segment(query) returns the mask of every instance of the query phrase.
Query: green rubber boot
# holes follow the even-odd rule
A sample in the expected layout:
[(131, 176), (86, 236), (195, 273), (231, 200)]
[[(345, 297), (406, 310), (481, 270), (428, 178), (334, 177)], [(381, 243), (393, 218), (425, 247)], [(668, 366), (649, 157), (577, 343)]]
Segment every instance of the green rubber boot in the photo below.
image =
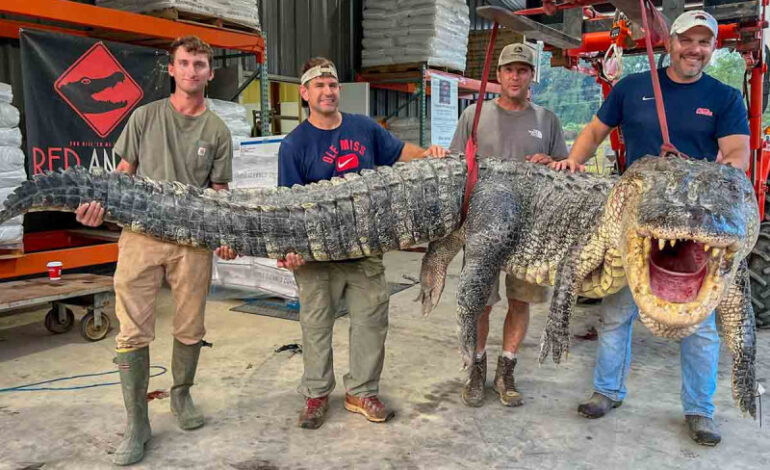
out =
[(174, 339), (172, 362), (173, 385), (170, 392), (170, 400), (171, 410), (177, 419), (179, 427), (184, 430), (191, 430), (199, 428), (204, 425), (204, 417), (196, 408), (190, 395), (190, 387), (193, 385), (202, 342), (191, 345), (186, 345)]
[(122, 390), (127, 416), (127, 423), (123, 438), (113, 456), (113, 463), (117, 465), (128, 465), (141, 461), (144, 455), (145, 445), (151, 438), (151, 430), (148, 415), (147, 391), (149, 380), (149, 346), (140, 349), (123, 352), (118, 352), (114, 362), (118, 365)]

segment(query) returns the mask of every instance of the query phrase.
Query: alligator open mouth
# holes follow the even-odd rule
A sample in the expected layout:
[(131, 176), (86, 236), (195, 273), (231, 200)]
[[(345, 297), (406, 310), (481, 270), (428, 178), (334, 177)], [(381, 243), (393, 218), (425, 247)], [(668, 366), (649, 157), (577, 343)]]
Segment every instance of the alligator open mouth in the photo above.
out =
[(628, 282), (642, 315), (673, 328), (682, 328), (698, 324), (713, 311), (727, 285), (724, 274), (731, 270), (736, 250), (733, 244), (717, 244), (712, 240), (668, 238), (659, 235), (638, 233), (629, 237), (626, 254)]

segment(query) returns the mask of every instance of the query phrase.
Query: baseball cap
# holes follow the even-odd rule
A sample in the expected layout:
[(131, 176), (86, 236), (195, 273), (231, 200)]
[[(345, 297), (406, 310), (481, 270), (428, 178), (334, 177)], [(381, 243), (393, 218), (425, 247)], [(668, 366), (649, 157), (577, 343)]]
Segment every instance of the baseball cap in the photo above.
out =
[(533, 48), (523, 43), (514, 43), (506, 46), (501, 51), (498, 62), (498, 67), (511, 63), (516, 62), (526, 63), (532, 67), (536, 67), (535, 62), (535, 54)]
[(681, 34), (696, 26), (705, 26), (711, 31), (715, 38), (718, 36), (718, 24), (715, 18), (707, 12), (700, 10), (692, 10), (684, 13), (677, 17), (673, 23), (670, 30), (670, 34)]

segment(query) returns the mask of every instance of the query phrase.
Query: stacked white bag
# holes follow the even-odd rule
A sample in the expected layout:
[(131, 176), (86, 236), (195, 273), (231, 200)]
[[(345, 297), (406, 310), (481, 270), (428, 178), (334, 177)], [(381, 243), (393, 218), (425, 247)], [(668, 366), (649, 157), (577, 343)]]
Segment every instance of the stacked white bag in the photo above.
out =
[(465, 0), (365, 0), (363, 16), (363, 40), (362, 63), (364, 67), (393, 64), (420, 63), (424, 62), (431, 66), (447, 67), (454, 70), (465, 71), (467, 48), (470, 25), (469, 9)]
[(252, 126), (248, 119), (248, 112), (246, 108), (240, 104), (234, 102), (208, 98), (207, 101), (207, 108), (213, 112), (222, 119), (230, 131), (233, 142), (233, 149), (237, 150), (237, 144), (240, 140), (250, 137)]
[[(277, 186), (278, 148), (282, 137), (278, 136), (267, 139), (249, 138), (251, 127), (248, 121), (246, 108), (239, 104), (222, 100), (208, 99), (207, 107), (222, 119), (230, 130), (233, 140), (232, 181), (230, 185), (231, 190), (235, 190), (261, 187), (268, 188)], [(219, 286), (246, 289), (256, 289), (274, 294), (286, 298), (298, 298), (296, 282), (291, 271), (277, 267), (276, 261), (271, 259), (241, 256), (233, 260), (223, 260), (215, 256), (212, 271), (212, 283)]]
[[(404, 142), (409, 142), (420, 146), (420, 127), (419, 118), (415, 117), (394, 117), (387, 121), (389, 131), (400, 140)], [(430, 119), (427, 119), (424, 131), (425, 147), (429, 146), (431, 141), (431, 132)]]
[(226, 20), (256, 29), (260, 28), (257, 2), (253, 0), (96, 0), (96, 5), (102, 7), (116, 9), (138, 13), (143, 13), (171, 8), (184, 12), (218, 18)]
[[(10, 193), (23, 182), (27, 179), (25, 168), (25, 157), (21, 148), (22, 136), (19, 127), (19, 111), (11, 103), (13, 96), (11, 86), (0, 82), (0, 205), (5, 201)], [(15, 247), (23, 244), (23, 216), (19, 216), (0, 225), (0, 247)]]

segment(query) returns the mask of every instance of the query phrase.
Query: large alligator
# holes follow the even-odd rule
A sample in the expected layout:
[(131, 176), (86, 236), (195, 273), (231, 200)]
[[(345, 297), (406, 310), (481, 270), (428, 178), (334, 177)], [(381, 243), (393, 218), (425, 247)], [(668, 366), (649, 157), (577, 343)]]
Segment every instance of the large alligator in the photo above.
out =
[(469, 365), (476, 343), (476, 321), (489, 297), (492, 280), (502, 270), (540, 285), (555, 285), (555, 292), (542, 341), (541, 362), (550, 352), (557, 363), (569, 348), (569, 320), (577, 295), (603, 297), (629, 284), (645, 325), (656, 335), (677, 339), (690, 334), (699, 323), (716, 308), (722, 333), (733, 355), (733, 395), (742, 411), (755, 415), (755, 329), (745, 260), (758, 237), (758, 210), (751, 185), (740, 170), (703, 161), (650, 157), (638, 160), (620, 179), (558, 172), (537, 164), (480, 160), (479, 175), (464, 224), (460, 222), (467, 167), (461, 157), (401, 163), (301, 187), (220, 192), (119, 174), (90, 173), (80, 168), (40, 176), (20, 187), (5, 201), (0, 222), (30, 210), (73, 210), (82, 202), (97, 200), (106, 207), (106, 219), (134, 231), (179, 244), (214, 248), (227, 244), (243, 255), (281, 258), (291, 251), (318, 261), (352, 259), (431, 241), (421, 269), (421, 297), (425, 314), (436, 305), (443, 289), (449, 262), (465, 245), (465, 259), (458, 292), (458, 328), (464, 364)]

